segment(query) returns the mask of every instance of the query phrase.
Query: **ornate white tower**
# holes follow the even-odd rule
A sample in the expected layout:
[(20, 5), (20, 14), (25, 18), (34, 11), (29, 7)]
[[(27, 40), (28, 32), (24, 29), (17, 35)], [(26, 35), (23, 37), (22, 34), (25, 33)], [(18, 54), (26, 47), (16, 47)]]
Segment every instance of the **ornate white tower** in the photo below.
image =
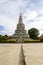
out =
[(20, 55), (18, 56), (20, 56), (19, 59), (19, 65), (26, 65), (25, 58), (24, 52), (22, 46), (21, 47)]
[(24, 39), (29, 39), (29, 35), (26, 33), (25, 26), (23, 22), (21, 14), (20, 13), (19, 21), (17, 25), (17, 30), (15, 30), (15, 34), (13, 36), (17, 41), (17, 42), (21, 43), (19, 42), (23, 42)]
[(20, 13), (19, 21), (17, 25), (17, 29), (20, 33), (21, 32), (24, 30), (25, 30), (25, 25), (23, 23), (22, 17)]

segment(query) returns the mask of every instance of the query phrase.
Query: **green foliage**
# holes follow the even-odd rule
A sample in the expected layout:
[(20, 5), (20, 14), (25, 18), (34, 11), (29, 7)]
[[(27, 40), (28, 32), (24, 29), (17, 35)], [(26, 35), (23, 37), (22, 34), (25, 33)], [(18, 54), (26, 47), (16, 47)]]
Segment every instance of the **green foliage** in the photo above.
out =
[(0, 35), (0, 40), (5, 40), (5, 36)]
[(37, 38), (39, 34), (39, 30), (35, 28), (30, 28), (32, 29), (28, 30), (28, 35), (29, 33), (30, 38), (35, 39)]
[(7, 40), (1, 40), (0, 43), (8, 43)]
[(6, 37), (2, 35), (0, 35), (0, 43), (4, 43), (7, 42)]
[(7, 43), (18, 43), (15, 41), (10, 41)]
[(39, 40), (24, 40), (24, 43), (39, 43), (41, 41)]
[(8, 42), (8, 38), (7, 40), (8, 36), (6, 34), (5, 36), (1, 35), (0, 36), (0, 43), (17, 43), (17, 42), (14, 38), (13, 40), (11, 35), (9, 38), (10, 38)]
[(8, 42), (11, 43), (16, 43), (18, 42), (14, 39), (9, 39)]

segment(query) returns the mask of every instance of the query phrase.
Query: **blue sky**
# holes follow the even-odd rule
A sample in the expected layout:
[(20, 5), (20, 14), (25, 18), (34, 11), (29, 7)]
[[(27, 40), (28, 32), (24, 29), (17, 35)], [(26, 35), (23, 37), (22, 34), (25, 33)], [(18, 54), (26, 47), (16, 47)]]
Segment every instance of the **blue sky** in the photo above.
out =
[(25, 29), (27, 30), (34, 27), (38, 29), (39, 29), (41, 35), (42, 33), (43, 35), (43, 0), (0, 0), (0, 34), (4, 34), (11, 35), (15, 32), (16, 26), (19, 20), (19, 18), (20, 12), (21, 12), (24, 24), (25, 24)]

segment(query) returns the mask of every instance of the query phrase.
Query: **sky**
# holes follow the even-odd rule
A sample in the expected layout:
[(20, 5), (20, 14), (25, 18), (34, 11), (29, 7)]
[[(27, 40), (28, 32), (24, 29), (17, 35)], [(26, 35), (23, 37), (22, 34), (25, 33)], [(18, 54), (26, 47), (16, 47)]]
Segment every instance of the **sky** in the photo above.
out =
[(43, 0), (0, 0), (0, 34), (7, 35), (5, 34), (10, 35), (14, 34), (17, 26), (17, 24), (19, 20), (20, 12), (22, 14), (23, 22), (25, 25), (25, 29), (28, 30), (32, 28), (37, 28), (39, 30), (40, 34), (43, 34)]

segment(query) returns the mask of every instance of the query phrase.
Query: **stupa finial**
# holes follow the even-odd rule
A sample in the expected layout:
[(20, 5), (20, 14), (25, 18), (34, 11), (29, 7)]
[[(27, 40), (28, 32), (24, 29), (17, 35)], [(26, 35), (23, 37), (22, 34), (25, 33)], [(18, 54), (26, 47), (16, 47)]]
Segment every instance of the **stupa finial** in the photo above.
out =
[(22, 17), (21, 13), (20, 12), (20, 17)]
[(20, 12), (19, 23), (20, 23), (24, 22), (22, 20), (22, 16)]

